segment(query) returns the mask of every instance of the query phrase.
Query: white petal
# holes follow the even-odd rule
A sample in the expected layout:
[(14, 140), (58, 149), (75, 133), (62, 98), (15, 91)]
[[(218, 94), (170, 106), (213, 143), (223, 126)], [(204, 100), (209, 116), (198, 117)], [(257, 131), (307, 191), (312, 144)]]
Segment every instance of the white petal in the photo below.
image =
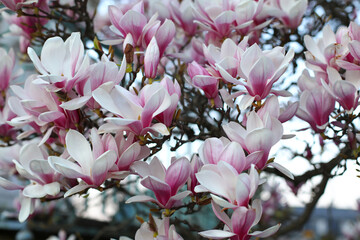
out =
[(236, 235), (236, 234), (231, 232), (220, 230), (206, 230), (208, 231), (199, 232), (199, 236), (200, 235), (203, 237), (211, 239), (220, 239), (229, 238)]
[(67, 150), (71, 157), (73, 157), (80, 165), (82, 169), (84, 174), (90, 176), (90, 169), (92, 168), (93, 164), (93, 158), (92, 153), (89, 142), (86, 139), (82, 134), (74, 130), (70, 129), (65, 138)]

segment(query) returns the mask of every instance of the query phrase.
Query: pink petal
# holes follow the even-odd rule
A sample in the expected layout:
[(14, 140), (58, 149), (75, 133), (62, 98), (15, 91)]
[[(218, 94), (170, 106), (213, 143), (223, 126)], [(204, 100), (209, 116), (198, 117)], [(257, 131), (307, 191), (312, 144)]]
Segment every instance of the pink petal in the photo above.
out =
[(24, 187), (11, 182), (6, 179), (2, 177), (0, 177), (0, 187), (1, 187), (7, 190), (19, 190), (24, 188)]
[(157, 200), (164, 206), (166, 205), (168, 201), (171, 196), (171, 189), (169, 185), (155, 177), (151, 176), (148, 176), (141, 180), (141, 184), (145, 187), (153, 191), (155, 195)]
[(190, 175), (191, 170), (191, 166), (190, 163), (187, 158), (180, 158), (171, 164), (169, 168), (167, 169), (165, 177), (165, 182), (170, 186), (171, 190), (171, 196), (175, 195), (178, 191), (185, 183), (188, 179)]
[(115, 151), (109, 150), (103, 154), (95, 160), (94, 166), (92, 166), (92, 176), (94, 184), (100, 186), (106, 179), (107, 174), (109, 170), (113, 167), (117, 158)]

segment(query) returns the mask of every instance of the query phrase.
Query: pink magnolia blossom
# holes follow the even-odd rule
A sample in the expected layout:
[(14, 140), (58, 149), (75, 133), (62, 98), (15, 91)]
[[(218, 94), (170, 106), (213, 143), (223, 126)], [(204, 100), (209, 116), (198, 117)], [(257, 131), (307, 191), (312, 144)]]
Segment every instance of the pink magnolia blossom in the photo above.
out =
[(156, 199), (148, 196), (142, 195), (135, 196), (128, 199), (125, 203), (138, 202), (144, 202), (148, 201), (156, 203), (160, 208), (170, 209), (177, 206), (181, 204), (181, 200), (187, 196), (192, 193), (189, 191), (185, 191), (178, 193), (178, 192), (188, 180), (191, 170), (190, 162), (185, 158), (181, 158), (173, 161), (167, 170), (163, 165), (158, 159), (159, 158), (154, 157), (150, 163), (150, 164), (140, 161), (133, 163), (132, 169), (136, 172), (142, 177), (141, 184), (145, 187), (149, 189), (154, 192)]
[(224, 230), (209, 230), (198, 233), (203, 237), (211, 239), (222, 239), (227, 238), (231, 240), (247, 240), (252, 237), (261, 238), (265, 238), (270, 236), (277, 232), (280, 227), (280, 223), (263, 231), (257, 231), (250, 233), (250, 229), (256, 225), (257, 225), (260, 220), (262, 213), (262, 208), (260, 200), (254, 200), (252, 205), (250, 208), (242, 207), (237, 208), (232, 214), (231, 218), (224, 212), (221, 209), (216, 203), (212, 202), (212, 207), (215, 214), (225, 225)]
[[(130, 168), (133, 163), (149, 156), (150, 152), (149, 148), (145, 144), (143, 147), (140, 143), (136, 141), (135, 135), (132, 133), (127, 133), (126, 140), (122, 132), (120, 132), (115, 135), (115, 139), (116, 148), (114, 148), (115, 152), (116, 152), (118, 157), (115, 163), (117, 167), (116, 171), (130, 171)], [(103, 147), (106, 148), (109, 144), (112, 138), (110, 134), (105, 134), (102, 141), (103, 143)]]
[(289, 93), (285, 91), (277, 91), (272, 89), (273, 84), (280, 78), (287, 68), (294, 55), (294, 52), (292, 48), (285, 56), (284, 48), (280, 47), (273, 48), (272, 50), (262, 51), (257, 44), (253, 44), (251, 47), (247, 48), (245, 52), (242, 54), (238, 69), (237, 75), (242, 78), (239, 80), (235, 78), (221, 66), (217, 65), (221, 75), (226, 81), (234, 84), (243, 86), (247, 89), (236, 93), (230, 98), (233, 98), (243, 94), (247, 94), (243, 98), (241, 104), (242, 108), (248, 108), (254, 100), (258, 101), (267, 97), (271, 93), (282, 96), (289, 96)]
[(360, 86), (360, 76), (359, 71), (346, 71), (345, 76), (345, 80), (343, 80), (338, 71), (334, 69), (329, 67), (327, 71), (329, 79), (329, 85), (323, 81), (323, 85), (325, 89), (330, 94), (335, 98), (346, 111), (351, 112), (355, 110), (358, 105), (359, 97), (358, 90)]
[(162, 57), (167, 47), (174, 37), (175, 35), (175, 25), (171, 20), (167, 19), (162, 23), (158, 20), (156, 20), (157, 14), (153, 15), (149, 21), (144, 14), (143, 9), (143, 2), (141, 1), (132, 8), (124, 13), (121, 9), (115, 6), (109, 6), (109, 15), (112, 25), (110, 28), (117, 36), (118, 39), (104, 41), (104, 43), (109, 44), (117, 44), (122, 43), (124, 39), (128, 38), (128, 35), (130, 35), (133, 43), (133, 47), (143, 50), (149, 45), (152, 38), (154, 37), (156, 41), (159, 48), (160, 57)]
[(223, 4), (222, 1), (210, 1), (212, 2), (200, 0), (195, 2), (194, 11), (195, 16), (197, 25), (198, 23), (201, 28), (209, 32), (207, 35), (208, 43), (213, 43), (220, 42), (220, 40), (230, 36), (233, 28), (233, 24), (235, 20), (235, 12), (231, 10), (227, 4)]
[(343, 45), (347, 46), (349, 53), (345, 58), (340, 58), (336, 60), (336, 63), (341, 67), (347, 70), (360, 70), (359, 62), (360, 60), (360, 53), (359, 49), (360, 43), (360, 26), (354, 22), (351, 22), (348, 28), (340, 27), (336, 35), (338, 43), (340, 40)]
[(266, 0), (260, 17), (258, 18), (273, 17), (278, 19), (282, 22), (284, 26), (292, 29), (296, 29), (300, 24), (303, 16), (307, 8), (308, 0)]
[(194, 23), (195, 17), (194, 15), (193, 4), (191, 0), (185, 0), (180, 2), (176, 1), (170, 1), (170, 7), (172, 20), (188, 35), (191, 36), (195, 35), (197, 29), (197, 25), (198, 24)]
[(70, 110), (75, 110), (80, 108), (86, 104), (86, 105), (92, 109), (95, 109), (100, 107), (98, 103), (92, 98), (92, 92), (101, 86), (102, 88), (111, 89), (114, 87), (112, 86), (119, 84), (125, 75), (126, 69), (126, 60), (124, 56), (119, 70), (118, 66), (114, 62), (110, 62), (104, 55), (101, 60), (103, 61), (90, 65), (89, 69), (90, 73), (89, 78), (85, 81), (80, 82), (76, 87), (78, 95), (74, 91), (68, 92), (67, 98), (71, 99), (65, 102), (60, 105), (63, 109)]
[(253, 164), (250, 170), (250, 174), (244, 173), (239, 174), (236, 169), (226, 162), (220, 161), (217, 165), (209, 164), (203, 166), (200, 172), (196, 173), (196, 177), (200, 185), (195, 187), (195, 192), (210, 192), (213, 200), (222, 207), (235, 209), (241, 206), (247, 207), (251, 198), (254, 196), (259, 184), (259, 175)]
[(20, 186), (0, 177), (0, 186), (9, 190), (21, 190), (22, 199), (21, 202), (21, 207), (19, 215), (19, 221), (21, 222), (25, 221), (34, 210), (34, 199), (38, 199), (49, 196), (53, 197), (59, 194), (61, 186), (59, 182), (60, 180), (60, 175), (51, 168), (47, 159), (47, 153), (34, 143), (29, 143), (21, 148), (19, 156), (19, 161), (13, 160), (17, 171), (21, 176), (31, 181), (30, 184), (24, 187)]
[(240, 144), (236, 142), (231, 142), (226, 138), (223, 137), (219, 138), (210, 138), (206, 139), (199, 149), (199, 155), (204, 164), (216, 164), (222, 161), (226, 162), (236, 169), (239, 174), (245, 170), (248, 170), (251, 166), (251, 164), (255, 164), (260, 161), (263, 155), (263, 151), (257, 151), (245, 156), (244, 152)]
[(210, 75), (207, 71), (207, 70), (202, 67), (197, 63), (193, 62), (188, 65), (188, 73), (191, 79), (189, 82), (194, 86), (204, 91), (205, 96), (208, 98), (211, 103), (211, 105), (220, 106), (221, 104), (221, 100), (218, 94), (218, 88), (219, 82), (218, 78)]
[(66, 149), (70, 156), (69, 160), (61, 157), (50, 156), (49, 159), (51, 166), (65, 177), (71, 179), (77, 179), (79, 178), (85, 181), (68, 190), (65, 194), (66, 197), (91, 187), (99, 187), (108, 177), (109, 170), (112, 168), (116, 161), (117, 157), (114, 150), (108, 150), (99, 156), (100, 152), (96, 151), (100, 149), (95, 148), (91, 149), (90, 145), (84, 136), (80, 133), (74, 130), (69, 130), (66, 136)]
[(38, 83), (40, 84), (49, 85), (48, 88), (53, 91), (63, 90), (68, 93), (76, 84), (84, 80), (88, 77), (88, 68), (90, 64), (90, 59), (86, 53), (84, 53), (84, 46), (79, 34), (81, 33), (77, 32), (72, 34), (65, 42), (59, 37), (53, 37), (46, 40), (43, 46), (40, 59), (32, 48), (28, 47), (28, 54), (34, 65), (40, 73)]
[(96, 89), (93, 93), (94, 98), (101, 106), (117, 116), (118, 117), (109, 117), (104, 120), (111, 122), (99, 129), (116, 130), (125, 130), (133, 132), (136, 135), (144, 135), (149, 132), (166, 135), (170, 134), (167, 128), (163, 123), (157, 123), (153, 124), (152, 121), (157, 115), (168, 109), (171, 105), (171, 97), (165, 88), (159, 83), (152, 83), (154, 84), (149, 84), (142, 88), (138, 95), (130, 92), (124, 88), (117, 85), (110, 93), (102, 88)]
[(276, 118), (272, 116), (267, 112), (261, 117), (255, 111), (251, 111), (247, 117), (246, 128), (235, 122), (231, 122), (227, 124), (223, 125), (223, 129), (231, 141), (238, 142), (247, 153), (253, 153), (259, 151), (263, 151), (264, 154), (260, 161), (257, 162), (256, 165), (259, 169), (263, 169), (267, 163), (268, 157), (271, 147), (279, 141), (283, 135), (283, 128), (281, 122)]
[(325, 73), (328, 66), (335, 68), (336, 70), (340, 70), (338, 65), (337, 62), (343, 58), (345, 58), (348, 53), (348, 50), (346, 42), (343, 44), (340, 39), (336, 37), (335, 33), (331, 29), (330, 25), (326, 25), (322, 31), (323, 35), (316, 43), (314, 39), (307, 35), (304, 38), (305, 45), (308, 51), (305, 54), (307, 67), (315, 71), (323, 72)]
[(300, 103), (299, 108), (296, 114), (296, 116), (310, 124), (311, 128), (317, 132), (322, 132), (326, 127), (329, 121), (329, 117), (335, 106), (335, 101), (333, 97), (322, 87), (318, 87), (311, 90), (306, 90), (301, 93), (300, 99)]
[(34, 129), (27, 131), (26, 135), (35, 132), (44, 133), (44, 137), (40, 144), (41, 144), (47, 141), (53, 131), (58, 134), (62, 143), (66, 133), (65, 131), (70, 128), (75, 129), (76, 125), (79, 121), (79, 113), (76, 111), (67, 111), (60, 107), (61, 103), (59, 100), (57, 95), (53, 92), (48, 91), (43, 87), (34, 83), (37, 81), (36, 77), (33, 75), (26, 79), (24, 88), (14, 85), (10, 87), (16, 95), (16, 97), (9, 97), (9, 104), (10, 108), (18, 117), (12, 118), (9, 123), (13, 126), (22, 126), (28, 123)]

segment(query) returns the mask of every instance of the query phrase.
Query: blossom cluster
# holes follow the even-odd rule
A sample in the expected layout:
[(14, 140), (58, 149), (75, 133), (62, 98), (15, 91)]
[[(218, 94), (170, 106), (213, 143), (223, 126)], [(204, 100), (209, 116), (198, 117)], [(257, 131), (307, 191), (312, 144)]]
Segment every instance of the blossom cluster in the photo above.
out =
[[(314, 74), (305, 71), (299, 80), (300, 101), (284, 103), (278, 99), (292, 96), (289, 91), (277, 88), (276, 83), (281, 82), (289, 65), (294, 57), (294, 50), (279, 46), (264, 51), (259, 40), (262, 30), (271, 24), (283, 29), (294, 29), (299, 26), (307, 6), (307, 0), (249, 0), (215, 1), (192, 0), (143, 1), (109, 6), (107, 23), (98, 26), (101, 42), (95, 37), (93, 52), (86, 49), (89, 43), (80, 32), (72, 32), (65, 38), (58, 36), (46, 38), (39, 50), (32, 43), (40, 25), (47, 25), (46, 17), (54, 3), (46, 1), (2, 1), (3, 5), (13, 11), (22, 11), (22, 16), (3, 14), (11, 24), (9, 35), (20, 36), (20, 51), (24, 52), (36, 70), (32, 74), (16, 71), (15, 55), (13, 50), (0, 49), (0, 92), (0, 139), (14, 155), (9, 160), (0, 159), (10, 173), (27, 180), (23, 185), (13, 182), (5, 177), (0, 177), (0, 186), (9, 190), (20, 190), (21, 202), (19, 220), (24, 221), (33, 214), (36, 201), (65, 198), (75, 194), (86, 194), (89, 188), (106, 191), (109, 182), (120, 184), (130, 175), (137, 175), (142, 186), (153, 192), (153, 196), (136, 194), (125, 202), (152, 202), (162, 211), (162, 217), (143, 222), (135, 236), (135, 240), (154, 239), (183, 239), (170, 222), (172, 214), (188, 202), (198, 204), (211, 203), (214, 214), (225, 225), (224, 229), (200, 231), (201, 236), (211, 239), (243, 240), (252, 237), (267, 237), (277, 232), (280, 223), (263, 231), (254, 230), (262, 217), (262, 204), (256, 193), (264, 181), (262, 171), (268, 167), (273, 167), (289, 178), (293, 178), (292, 173), (271, 158), (271, 150), (280, 140), (292, 137), (284, 133), (284, 123), (296, 116), (306, 121), (317, 132), (323, 132), (337, 101), (348, 114), (358, 108), (360, 27), (352, 22), (348, 28), (340, 28), (335, 35), (328, 26), (324, 28), (324, 37), (316, 42), (309, 36), (305, 37), (307, 66)], [(229, 112), (229, 121), (219, 125), (222, 136), (208, 136), (193, 154), (191, 161), (186, 157), (172, 158), (168, 168), (160, 156), (154, 156), (167, 140), (178, 134), (179, 125), (185, 124), (186, 105), (184, 99), (191, 102), (187, 93), (189, 89), (207, 99), (207, 109)], [(23, 85), (12, 81), (22, 74), (25, 81)], [(68, 10), (69, 18), (74, 13)]]

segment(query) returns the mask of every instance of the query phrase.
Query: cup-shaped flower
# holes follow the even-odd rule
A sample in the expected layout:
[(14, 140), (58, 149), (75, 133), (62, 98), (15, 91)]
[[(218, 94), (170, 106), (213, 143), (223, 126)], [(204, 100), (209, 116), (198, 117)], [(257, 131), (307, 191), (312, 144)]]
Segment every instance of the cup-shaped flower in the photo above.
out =
[(244, 108), (249, 106), (252, 102), (254, 100), (258, 101), (267, 97), (271, 93), (278, 95), (287, 95), (287, 92), (273, 90), (272, 87), (275, 82), (280, 78), (287, 68), (294, 55), (294, 52), (292, 48), (286, 55), (283, 47), (277, 47), (267, 51), (262, 51), (256, 43), (251, 46), (242, 54), (238, 69), (238, 74), (243, 80), (239, 80), (235, 78), (222, 67), (218, 64), (216, 65), (222, 77), (228, 82), (238, 85), (243, 85), (246, 89), (246, 91), (241, 91), (237, 94), (240, 95), (244, 93), (249, 95), (248, 104), (244, 106)]
[(211, 101), (212, 101), (212, 105), (216, 104), (218, 106), (220, 105), (221, 101), (218, 94), (219, 90), (219, 82), (218, 77), (215, 77), (209, 74), (207, 70), (198, 64), (198, 63), (194, 61), (188, 65), (188, 73), (190, 77), (191, 80), (188, 82), (194, 86), (202, 90), (207, 98)]
[(98, 156), (100, 154), (96, 151), (92, 151), (90, 145), (84, 136), (80, 133), (74, 130), (69, 130), (65, 138), (67, 151), (71, 157), (68, 160), (61, 157), (51, 156), (49, 158), (50, 163), (53, 168), (67, 178), (74, 179), (80, 178), (86, 183), (77, 185), (66, 192), (64, 196), (68, 196), (86, 189), (92, 186), (98, 187), (107, 179), (109, 171), (115, 163), (117, 158), (116, 154), (114, 150), (109, 150)]
[(59, 37), (53, 37), (46, 40), (43, 46), (40, 59), (32, 48), (28, 47), (28, 54), (34, 65), (41, 75), (37, 77), (43, 80), (43, 84), (54, 84), (49, 88), (55, 91), (62, 89), (66, 92), (70, 91), (77, 83), (87, 78), (88, 76), (88, 68), (90, 64), (90, 60), (87, 54), (84, 54), (84, 46), (79, 34), (81, 33), (77, 32), (72, 34), (65, 42)]
[(270, 17), (274, 17), (278, 19), (287, 27), (293, 29), (297, 28), (300, 24), (303, 16), (307, 8), (308, 0), (275, 0), (271, 1), (266, 1), (266, 5), (265, 3), (261, 14), (262, 16), (266, 15)]
[(156, 203), (160, 208), (170, 209), (177, 206), (181, 204), (181, 200), (187, 196), (192, 193), (189, 191), (185, 191), (178, 193), (180, 189), (187, 181), (190, 175), (191, 169), (190, 163), (187, 158), (180, 158), (172, 162), (168, 169), (165, 168), (158, 158), (154, 157), (149, 164), (145, 162), (138, 161), (133, 164), (132, 169), (136, 172), (142, 177), (141, 184), (145, 187), (149, 189), (154, 192), (156, 199), (151, 197), (142, 195), (136, 196), (130, 198), (126, 201), (127, 203), (136, 202), (143, 202), (150, 201)]
[(68, 98), (74, 97), (72, 99), (65, 102), (60, 105), (63, 109), (71, 110), (75, 110), (80, 108), (86, 104), (86, 105), (92, 109), (99, 108), (99, 104), (92, 98), (92, 92), (96, 89), (101, 86), (105, 88), (111, 89), (114, 85), (118, 85), (123, 78), (125, 74), (126, 68), (126, 61), (125, 57), (124, 57), (119, 70), (118, 66), (114, 62), (110, 62), (104, 55), (102, 61), (91, 65), (89, 69), (90, 73), (90, 77), (85, 81), (79, 82), (76, 87), (76, 92), (81, 96), (72, 96), (73, 94), (68, 94)]
[(267, 113), (260, 118), (259, 114), (252, 110), (247, 117), (246, 128), (235, 122), (231, 122), (222, 126), (230, 140), (234, 141), (239, 143), (246, 152), (250, 154), (257, 151), (263, 151), (263, 156), (261, 160), (256, 163), (256, 165), (259, 169), (263, 169), (267, 163), (268, 157), (271, 147), (279, 141), (283, 135), (283, 128), (281, 122), (276, 118)]
[(47, 159), (47, 155), (44, 150), (43, 150), (34, 143), (29, 143), (20, 149), (19, 161), (14, 160), (15, 165), (18, 173), (27, 179), (31, 180), (33, 183), (25, 187), (23, 191), (23, 195), (30, 198), (41, 198), (47, 195), (56, 196), (60, 191), (60, 187), (59, 180), (60, 176), (55, 170), (51, 168)]
[(327, 67), (329, 66), (333, 67), (338, 70), (339, 68), (338, 63), (341, 59), (345, 58), (348, 53), (348, 49), (345, 43), (339, 42), (340, 39), (336, 37), (335, 33), (331, 29), (330, 25), (326, 25), (322, 30), (323, 36), (317, 42), (307, 34), (304, 38), (304, 42), (306, 47), (308, 51), (304, 53), (307, 61), (307, 67), (315, 71), (326, 72)]
[(60, 174), (59, 174), (51, 168), (47, 159), (47, 153), (35, 143), (29, 143), (20, 148), (19, 161), (13, 160), (17, 171), (23, 178), (30, 180), (30, 184), (24, 187), (11, 182), (1, 177), (0, 178), (0, 186), (8, 190), (21, 190), (21, 206), (19, 216), (19, 221), (21, 222), (25, 221), (34, 210), (34, 200), (46, 197), (53, 197), (59, 194), (61, 189), (60, 180)]
[(193, 22), (195, 19), (192, 1), (190, 0), (185, 0), (180, 3), (176, 1), (172, 1), (170, 2), (170, 6), (172, 18), (175, 23), (182, 28), (187, 35), (192, 36), (196, 33), (197, 28), (197, 24)]
[(260, 161), (263, 156), (263, 151), (257, 151), (252, 153), (247, 156), (245, 156), (244, 152), (240, 144), (236, 142), (231, 142), (226, 138), (222, 137), (220, 138), (210, 138), (206, 139), (199, 149), (199, 155), (204, 164), (216, 164), (221, 161), (227, 162), (236, 169), (239, 174), (245, 170), (248, 170), (251, 166), (251, 164), (255, 164)]
[[(132, 164), (136, 161), (138, 161), (147, 157), (150, 153), (150, 152), (149, 148), (145, 145), (144, 146), (140, 145), (140, 143), (136, 141), (135, 135), (132, 133), (127, 133), (127, 135), (126, 140), (123, 134), (123, 132), (119, 132), (115, 137), (115, 142), (117, 147), (116, 150), (118, 158), (115, 164), (116, 164), (117, 168), (117, 171), (130, 171), (130, 168)], [(107, 141), (104, 143), (104, 147), (108, 146)], [(109, 133), (108, 136), (107, 134), (108, 139), (112, 137)]]
[(265, 238), (270, 236), (277, 232), (280, 227), (280, 223), (263, 231), (257, 231), (250, 233), (251, 228), (256, 225), (257, 225), (261, 218), (262, 212), (262, 208), (260, 200), (256, 199), (250, 208), (242, 207), (237, 208), (232, 214), (231, 218), (224, 212), (221, 209), (216, 203), (212, 202), (212, 208), (215, 214), (225, 225), (224, 230), (209, 230), (198, 233), (203, 237), (211, 239), (221, 239), (228, 238), (232, 240), (246, 240), (252, 237), (261, 238)]
[(253, 197), (259, 184), (259, 175), (253, 164), (249, 173), (243, 173), (239, 174), (229, 163), (221, 161), (216, 165), (210, 164), (204, 165), (201, 169), (201, 171), (196, 174), (197, 180), (201, 184), (195, 187), (195, 192), (210, 192), (213, 200), (222, 207), (229, 208), (238, 208), (239, 206), (243, 206), (247, 207), (251, 198)]
[(142, 88), (138, 95), (130, 92), (124, 88), (117, 85), (110, 93), (102, 88), (96, 89), (93, 93), (94, 98), (101, 106), (117, 116), (118, 117), (109, 117), (105, 119), (112, 124), (104, 125), (99, 129), (105, 129), (108, 127), (112, 130), (125, 130), (133, 132), (136, 135), (144, 135), (149, 132), (158, 133), (165, 135), (169, 135), (169, 131), (163, 123), (158, 123), (152, 124), (152, 120), (159, 114), (168, 109), (171, 105), (171, 97), (165, 88), (159, 83), (152, 83), (154, 84), (149, 84)]
[(203, 165), (204, 165), (202, 161), (200, 159), (195, 153), (192, 158), (190, 163), (191, 167), (191, 172), (189, 178), (187, 182), (187, 189), (193, 193), (191, 194), (195, 194), (195, 187), (200, 184), (199, 183), (196, 177), (196, 173), (198, 173)]
[(318, 87), (311, 90), (306, 90), (301, 93), (300, 99), (300, 103), (299, 108), (296, 114), (296, 116), (310, 124), (311, 128), (317, 132), (322, 132), (326, 127), (329, 121), (329, 117), (335, 106), (335, 101), (333, 97), (322, 87)]
[(333, 96), (347, 112), (352, 112), (358, 105), (359, 97), (358, 90), (360, 86), (360, 76), (359, 71), (352, 71), (348, 70), (345, 74), (345, 80), (343, 80), (338, 71), (333, 68), (329, 67), (327, 70), (329, 81), (329, 85), (323, 80), (323, 86), (327, 92)]

